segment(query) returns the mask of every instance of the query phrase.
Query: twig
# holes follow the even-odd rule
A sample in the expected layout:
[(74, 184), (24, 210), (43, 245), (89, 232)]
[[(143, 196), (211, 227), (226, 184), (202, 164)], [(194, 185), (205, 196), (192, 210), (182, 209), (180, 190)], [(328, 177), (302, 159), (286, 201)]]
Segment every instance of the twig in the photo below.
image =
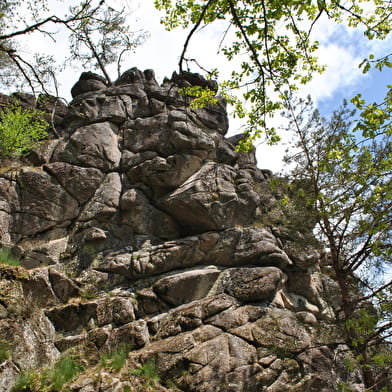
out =
[(203, 9), (200, 15), (198, 20), (189, 33), (184, 44), (183, 48), (178, 65), (179, 65), (179, 70), (181, 74), (183, 71), (182, 65), (184, 60), (185, 54), (186, 52), (191, 38), (198, 28), (203, 20), (204, 16), (206, 12), (209, 7), (215, 0), (209, 0), (208, 2)]

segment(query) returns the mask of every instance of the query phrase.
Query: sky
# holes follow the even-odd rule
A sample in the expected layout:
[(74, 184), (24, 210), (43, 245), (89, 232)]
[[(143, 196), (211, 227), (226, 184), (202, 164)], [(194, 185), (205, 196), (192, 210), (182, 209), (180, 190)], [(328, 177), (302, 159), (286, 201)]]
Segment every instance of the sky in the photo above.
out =
[[(313, 38), (321, 43), (318, 54), (321, 64), (326, 64), (327, 70), (321, 75), (316, 75), (309, 84), (301, 88), (300, 94), (304, 96), (310, 94), (323, 115), (326, 115), (339, 106), (343, 99), (349, 99), (360, 92), (368, 101), (381, 101), (385, 95), (387, 83), (392, 80), (392, 69), (382, 72), (373, 70), (364, 76), (359, 68), (360, 62), (372, 52), (376, 57), (390, 52), (392, 38), (379, 42), (372, 42), (364, 38), (362, 33), (339, 25), (333, 25), (326, 17), (319, 19), (313, 32)], [(149, 37), (142, 46), (125, 58), (122, 67), (122, 72), (135, 66), (142, 70), (147, 69), (154, 69), (158, 82), (162, 82), (164, 76), (170, 77), (173, 72), (178, 70), (178, 62), (186, 36), (185, 30), (177, 29), (167, 32), (159, 22), (162, 15), (153, 7), (153, 0), (125, 0), (131, 10), (130, 23), (135, 30), (144, 29), (149, 32)], [(203, 29), (193, 36), (189, 49), (188, 56), (197, 59), (205, 69), (218, 68), (222, 79), (229, 76), (229, 72), (235, 63), (228, 63), (224, 56), (217, 54), (219, 41), (224, 28), (218, 23)], [(283, 168), (282, 159), (285, 147), (284, 143), (270, 147), (258, 142), (257, 155), (259, 167), (278, 172)], [(66, 45), (66, 41), (60, 37), (54, 45), (41, 36), (30, 36), (28, 45), (36, 50), (46, 52), (51, 51), (57, 57), (65, 51), (60, 48)], [(77, 80), (82, 70), (69, 68), (57, 76), (60, 83), (60, 95), (70, 101), (70, 89)], [(230, 136), (241, 132), (244, 122), (230, 117)], [(111, 67), (112, 78), (116, 79), (116, 69)], [(282, 120), (278, 116), (275, 120), (277, 124)], [(287, 136), (283, 135), (283, 143)], [(119, 0), (112, 0), (115, 4)], [(52, 4), (58, 3), (53, 0)]]

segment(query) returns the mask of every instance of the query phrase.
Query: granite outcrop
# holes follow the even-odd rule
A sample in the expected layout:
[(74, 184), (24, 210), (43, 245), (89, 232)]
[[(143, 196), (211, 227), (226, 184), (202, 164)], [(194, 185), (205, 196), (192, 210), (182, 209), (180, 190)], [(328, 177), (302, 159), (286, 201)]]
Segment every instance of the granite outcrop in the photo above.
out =
[[(86, 71), (72, 89), (73, 101), (56, 114), (55, 137), (42, 143), (27, 158), (0, 169), (0, 243), (20, 259), (22, 267), (0, 265), (0, 341), (9, 345), (9, 353), (0, 365), (0, 391), (9, 392), (21, 373), (51, 365), (71, 351), (83, 357), (84, 371), (63, 386), (74, 392), (166, 391), (219, 392), (339, 391), (339, 384), (346, 384), (356, 391), (364, 391), (360, 375), (347, 369), (343, 362), (348, 353), (333, 322), (335, 308), (340, 304), (333, 301), (334, 283), (320, 268), (321, 252), (267, 219), (278, 197), (270, 188), (271, 171), (257, 168), (254, 150), (244, 154), (235, 148), (242, 136), (225, 137), (229, 126), (224, 99), (200, 109), (189, 109), (190, 97), (183, 94), (180, 89), (194, 84), (216, 89), (216, 84), (192, 73), (176, 74), (159, 85), (152, 71), (131, 68), (110, 87), (99, 75)], [(100, 360), (103, 353), (112, 353), (126, 344), (129, 352), (121, 369), (105, 368)], [(143, 371), (144, 364), (153, 364), (158, 377), (149, 384)]]

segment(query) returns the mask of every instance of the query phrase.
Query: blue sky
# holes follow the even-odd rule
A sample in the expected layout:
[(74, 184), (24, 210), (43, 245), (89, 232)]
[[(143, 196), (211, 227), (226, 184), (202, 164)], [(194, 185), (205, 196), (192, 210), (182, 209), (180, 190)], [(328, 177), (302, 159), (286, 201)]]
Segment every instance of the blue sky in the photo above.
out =
[(384, 98), (388, 90), (386, 86), (388, 84), (392, 84), (392, 68), (384, 68), (382, 72), (381, 72), (374, 68), (369, 71), (369, 74), (364, 77), (362, 82), (348, 88), (341, 88), (336, 90), (331, 97), (326, 98), (319, 101), (319, 108), (322, 113), (327, 114), (344, 99), (348, 99), (360, 93), (366, 101), (370, 103), (377, 102), (381, 102)]

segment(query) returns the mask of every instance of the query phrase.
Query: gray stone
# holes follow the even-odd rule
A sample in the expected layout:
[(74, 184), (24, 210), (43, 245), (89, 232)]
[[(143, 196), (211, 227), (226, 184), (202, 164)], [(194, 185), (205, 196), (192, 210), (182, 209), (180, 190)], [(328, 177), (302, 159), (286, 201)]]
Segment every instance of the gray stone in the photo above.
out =
[(249, 264), (260, 266), (273, 265), (279, 268), (287, 267), (291, 262), (285, 253), (280, 249), (274, 236), (265, 229), (249, 228), (237, 228), (226, 230), (220, 233), (205, 233), (199, 236), (192, 236), (155, 245), (150, 243), (132, 253), (127, 252), (110, 255), (94, 267), (101, 271), (119, 274), (132, 279), (160, 274), (182, 268), (193, 267), (199, 265), (213, 264), (223, 266), (239, 266)]
[(160, 201), (160, 206), (184, 225), (194, 232), (201, 232), (211, 230), (221, 230), (236, 225), (249, 224), (253, 219), (258, 200), (257, 194), (249, 189), (243, 190), (236, 184), (236, 174), (233, 168), (229, 166), (212, 163), (207, 163), (196, 173), (192, 176), (183, 184)]
[(118, 138), (114, 131), (117, 129), (107, 121), (101, 123), (93, 124), (82, 127), (72, 134), (69, 141), (61, 154), (61, 158), (66, 162), (76, 164), (83, 166), (94, 167), (101, 170), (106, 171), (112, 170), (118, 168), (120, 163), (121, 155), (118, 144)]
[(260, 346), (269, 348), (274, 352), (287, 352), (288, 357), (310, 346), (311, 342), (311, 338), (306, 327), (297, 320), (295, 316), (291, 311), (284, 309), (272, 308), (263, 317), (252, 323), (249, 323), (239, 327), (231, 329), (229, 332), (244, 339), (248, 342)]
[(219, 313), (206, 320), (207, 323), (218, 327), (226, 331), (257, 320), (258, 319), (263, 317), (267, 312), (265, 308), (261, 306), (257, 305), (247, 305), (236, 308), (230, 308)]
[(52, 289), (56, 295), (63, 303), (67, 302), (70, 298), (75, 297), (80, 295), (80, 290), (78, 286), (70, 279), (66, 275), (62, 274), (54, 269), (50, 268), (48, 272), (49, 272), (49, 278), (51, 285)]
[(34, 238), (26, 237), (19, 241), (18, 245), (23, 252), (23, 256), (22, 265), (26, 268), (34, 268), (47, 265), (57, 264), (59, 261), (63, 252), (65, 252), (68, 244), (68, 233), (66, 229), (56, 228), (35, 235)]
[(130, 169), (127, 173), (128, 178), (134, 183), (137, 183), (142, 181), (153, 189), (159, 188), (163, 188), (167, 190), (171, 190), (180, 185), (201, 167), (202, 161), (198, 156), (194, 155), (180, 154), (176, 154), (165, 158), (157, 156), (149, 160), (146, 160)]
[(74, 219), (79, 211), (77, 201), (68, 194), (61, 185), (46, 173), (39, 169), (25, 168), (19, 172), (17, 179), (17, 187), (19, 195), (20, 212), (16, 213), (15, 227), (14, 231), (18, 232), (25, 235), (32, 235), (64, 223)]
[(106, 221), (112, 218), (119, 208), (121, 189), (122, 185), (120, 175), (117, 173), (108, 173), (100, 186), (96, 191), (94, 195), (91, 199), (83, 208), (78, 218), (79, 221), (97, 220), (98, 222), (102, 221)]
[(52, 308), (46, 311), (46, 316), (50, 319), (54, 326), (56, 330), (62, 332), (79, 331), (82, 329), (87, 327), (91, 319), (96, 318), (97, 308), (97, 302), (91, 302), (89, 303), (72, 303), (64, 305), (60, 305)]
[(166, 302), (174, 306), (200, 299), (206, 296), (212, 287), (221, 272), (215, 268), (187, 271), (177, 274), (168, 276), (158, 280), (154, 283), (153, 288), (157, 295)]
[(82, 204), (89, 200), (92, 197), (104, 178), (104, 174), (100, 170), (93, 168), (86, 168), (62, 162), (56, 162), (44, 166), (44, 170), (48, 171), (52, 175), (56, 178), (63, 187), (77, 200)]
[(106, 87), (106, 80), (101, 76), (92, 72), (83, 72), (80, 77), (78, 82), (72, 87), (71, 91), (72, 97), (76, 97), (76, 96), (84, 93), (90, 91), (95, 91), (103, 89)]
[(28, 159), (34, 166), (39, 166), (46, 163), (50, 162), (52, 156), (56, 148), (59, 143), (59, 140), (45, 140), (41, 142), (29, 152)]
[(217, 291), (223, 291), (243, 302), (271, 301), (282, 284), (284, 278), (281, 270), (275, 267), (256, 267), (254, 268), (238, 268), (228, 269), (224, 271), (218, 285)]
[(136, 349), (144, 346), (149, 343), (149, 334), (146, 321), (142, 319), (124, 325), (120, 327), (113, 329), (110, 334), (108, 339), (105, 344), (104, 348), (111, 350), (115, 347), (119, 347), (123, 344), (127, 344)]
[[(222, 334), (212, 339), (207, 341), (196, 347), (186, 354), (185, 357), (190, 363), (191, 375), (191, 381), (189, 384), (194, 385), (198, 391), (206, 392), (211, 390), (224, 392), (228, 390), (228, 374), (243, 366), (252, 364), (257, 357), (255, 348), (241, 339), (229, 334)], [(247, 377), (240, 380), (244, 388), (247, 383)], [(196, 368), (192, 372), (192, 364), (201, 365), (200, 369)], [(246, 372), (242, 375), (246, 376)]]
[(140, 234), (148, 234), (168, 239), (179, 237), (179, 226), (169, 215), (153, 206), (142, 192), (137, 189), (130, 189), (123, 194), (121, 198), (121, 209), (123, 210), (122, 219), (123, 224), (131, 226), (134, 232)]

